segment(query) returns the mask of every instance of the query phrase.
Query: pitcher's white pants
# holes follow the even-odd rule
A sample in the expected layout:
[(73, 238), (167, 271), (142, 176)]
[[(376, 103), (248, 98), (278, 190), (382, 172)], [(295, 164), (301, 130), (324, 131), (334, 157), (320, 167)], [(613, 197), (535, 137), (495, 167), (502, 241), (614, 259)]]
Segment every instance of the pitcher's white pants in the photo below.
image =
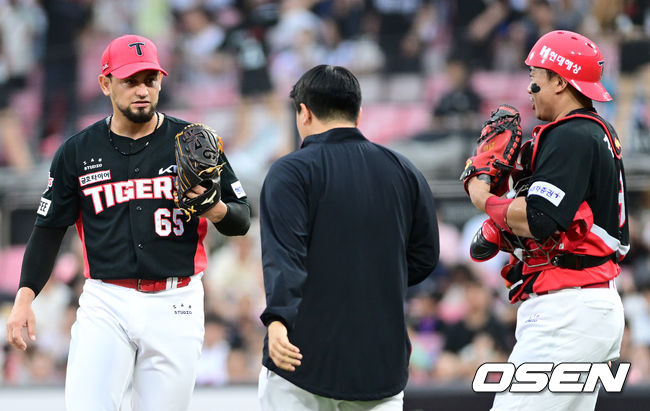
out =
[[(605, 362), (619, 358), (624, 325), (623, 308), (620, 297), (612, 284), (611, 288), (566, 289), (540, 296), (534, 296), (521, 304), (517, 313), (516, 342), (508, 361), (517, 367), (524, 362), (552, 362), (556, 364), (563, 362)], [(539, 393), (530, 394), (505, 392), (496, 394), (492, 411), (518, 410), (535, 411), (593, 411), (597, 402), (598, 388), (592, 393), (551, 393), (546, 389)], [(580, 380), (584, 381), (586, 376), (582, 375)]]
[(186, 287), (151, 293), (143, 293), (136, 290), (91, 279), (86, 280), (80, 300), (76, 320), (72, 328), (72, 336), (68, 360), (65, 393), (67, 411), (118, 411), (127, 387), (132, 383), (132, 411), (187, 411), (195, 383), (196, 365), (200, 355), (204, 332), (203, 287), (200, 274), (196, 274)]

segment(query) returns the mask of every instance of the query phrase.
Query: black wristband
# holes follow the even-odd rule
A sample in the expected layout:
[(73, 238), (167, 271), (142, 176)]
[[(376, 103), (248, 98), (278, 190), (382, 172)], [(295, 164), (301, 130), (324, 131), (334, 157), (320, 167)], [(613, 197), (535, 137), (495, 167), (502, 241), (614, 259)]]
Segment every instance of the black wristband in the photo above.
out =
[(248, 204), (232, 202), (228, 203), (225, 203), (228, 210), (223, 219), (214, 225), (221, 234), (228, 236), (237, 236), (246, 234), (250, 226), (250, 217), (251, 213)]
[(51, 274), (59, 250), (64, 236), (68, 227), (47, 228), (35, 226), (27, 243), (25, 253), (23, 259), (19, 287), (27, 287), (33, 290), (36, 296), (38, 295), (47, 282)]

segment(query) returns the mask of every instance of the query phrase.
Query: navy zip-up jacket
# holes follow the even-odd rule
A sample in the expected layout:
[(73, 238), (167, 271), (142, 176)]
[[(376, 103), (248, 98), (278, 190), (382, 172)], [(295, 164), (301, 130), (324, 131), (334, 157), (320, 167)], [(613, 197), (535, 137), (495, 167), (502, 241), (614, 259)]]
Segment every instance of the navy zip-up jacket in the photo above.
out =
[(300, 149), (276, 161), (268, 172), (262, 189), (260, 202), (263, 268), (267, 307), (260, 317), (266, 326), (273, 320), (280, 320), (287, 326), (289, 339), (303, 354), (302, 363), (293, 373), (276, 368), (268, 353), (268, 345), (265, 339), (263, 363), (266, 367), (299, 387), (318, 395), (343, 400), (375, 400), (395, 395), (404, 389), (408, 376), (408, 365), (411, 348), (404, 319), (404, 301), (408, 286), (421, 282), (435, 269), (439, 254), (438, 230), (433, 197), (426, 180), (410, 161), (395, 152), (369, 141), (355, 128), (337, 128), (306, 137)]

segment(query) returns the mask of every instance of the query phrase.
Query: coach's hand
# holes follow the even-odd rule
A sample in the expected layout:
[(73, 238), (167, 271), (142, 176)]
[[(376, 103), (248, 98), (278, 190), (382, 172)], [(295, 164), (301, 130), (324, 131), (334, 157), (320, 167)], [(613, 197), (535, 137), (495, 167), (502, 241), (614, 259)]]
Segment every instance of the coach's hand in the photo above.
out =
[(269, 354), (275, 365), (280, 368), (287, 371), (295, 371), (295, 367), (301, 365), (302, 355), (297, 347), (291, 344), (288, 338), (287, 330), (283, 323), (279, 321), (273, 321), (268, 326), (268, 344)]
[(35, 324), (35, 317), (32, 309), (31, 304), (35, 297), (34, 291), (26, 287), (21, 287), (18, 292), (13, 307), (7, 320), (6, 333), (6, 340), (12, 345), (21, 350), (26, 350), (27, 344), (23, 338), (22, 329), (26, 327), (29, 337), (32, 341), (36, 341)]

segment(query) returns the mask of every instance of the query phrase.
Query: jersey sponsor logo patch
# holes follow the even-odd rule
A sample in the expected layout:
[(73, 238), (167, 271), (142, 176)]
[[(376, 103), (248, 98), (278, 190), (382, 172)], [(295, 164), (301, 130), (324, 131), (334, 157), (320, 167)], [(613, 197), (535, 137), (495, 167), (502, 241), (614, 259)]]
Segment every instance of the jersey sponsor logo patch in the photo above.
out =
[(102, 158), (100, 157), (96, 160), (93, 156), (89, 161), (85, 160), (83, 162), (83, 170), (86, 171), (94, 169), (100, 168), (103, 166), (102, 162)]
[(178, 304), (173, 304), (173, 311), (175, 315), (191, 315), (192, 313), (192, 306), (190, 305), (186, 306), (182, 303)]
[(550, 202), (557, 207), (565, 196), (565, 192), (551, 183), (539, 181), (532, 184), (528, 191), (528, 196), (536, 195), (544, 198)]
[(48, 179), (47, 186), (43, 193), (44, 194), (52, 187), (54, 179), (55, 178), (51, 177), (51, 173), (49, 171), (48, 174)]
[(37, 214), (44, 216), (47, 216), (51, 203), (51, 200), (49, 200), (41, 196), (40, 203), (37, 210)]
[(92, 183), (104, 181), (111, 179), (111, 174), (110, 170), (105, 170), (87, 174), (79, 177), (79, 182), (81, 187)]
[(572, 71), (574, 74), (578, 74), (581, 69), (581, 66), (573, 62), (568, 58), (556, 52), (548, 46), (544, 45), (540, 51), (540, 56), (543, 61), (548, 60), (557, 64), (559, 68), (563, 68), (568, 71)]
[(241, 181), (237, 181), (233, 183), (232, 182), (231, 186), (237, 198), (241, 198), (245, 196), (246, 196), (246, 194), (240, 182)]
[(176, 174), (177, 172), (177, 166), (175, 165), (171, 165), (166, 168), (159, 168), (158, 173), (159, 175), (168, 174)]

